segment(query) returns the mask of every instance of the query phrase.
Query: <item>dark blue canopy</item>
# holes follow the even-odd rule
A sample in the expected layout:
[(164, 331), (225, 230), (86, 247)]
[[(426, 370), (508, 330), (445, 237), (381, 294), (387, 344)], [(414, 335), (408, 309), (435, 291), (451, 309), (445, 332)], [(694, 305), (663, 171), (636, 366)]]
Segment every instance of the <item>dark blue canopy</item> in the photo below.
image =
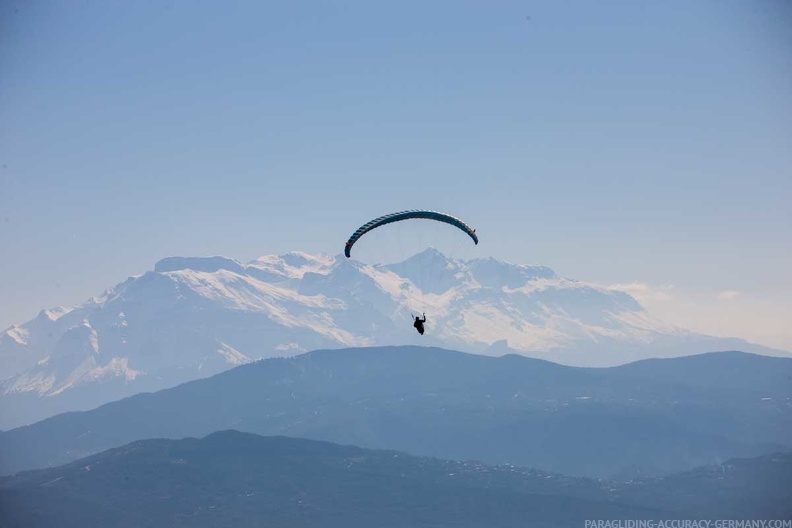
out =
[(351, 255), (351, 249), (358, 239), (368, 232), (383, 225), (399, 221), (411, 219), (428, 219), (443, 222), (454, 226), (467, 233), (476, 244), (478, 244), (478, 239), (475, 230), (456, 217), (440, 212), (424, 210), (409, 210), (385, 215), (368, 222), (356, 230), (350, 237), (345, 245), (345, 254), (348, 259)]

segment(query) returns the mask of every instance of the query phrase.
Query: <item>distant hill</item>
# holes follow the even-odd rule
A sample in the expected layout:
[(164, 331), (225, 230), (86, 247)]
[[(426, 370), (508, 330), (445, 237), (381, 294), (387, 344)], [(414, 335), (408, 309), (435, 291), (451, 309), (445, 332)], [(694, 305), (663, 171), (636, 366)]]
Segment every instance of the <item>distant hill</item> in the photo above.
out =
[(680, 512), (689, 512), (690, 518), (699, 517), (714, 519), (792, 519), (792, 452), (770, 454), (748, 459), (732, 459), (718, 465), (698, 468), (691, 471), (672, 475), (664, 478), (646, 479), (625, 483), (614, 483), (611, 489), (614, 500), (627, 502), (638, 506), (653, 507), (661, 505), (671, 507)]
[(667, 474), (738, 457), (749, 457), (791, 448), (792, 438), (792, 360), (731, 352), (643, 362), (603, 369), (569, 367), (515, 355), (496, 358), (432, 348), (408, 347), (384, 347), (318, 351), (291, 358), (265, 360), (156, 393), (138, 395), (88, 411), (68, 413), (0, 434), (0, 470), (3, 474), (60, 464), (140, 439), (196, 437), (231, 428), (259, 434), (296, 436), (379, 449), (395, 449), (420, 455), (526, 466), (569, 475), (630, 478)]
[(792, 490), (792, 454), (731, 462), (661, 480), (625, 484), (570, 478), (512, 466), (488, 466), (474, 462), (457, 462), (285, 437), (265, 437), (225, 430), (198, 440), (143, 440), (56, 468), (23, 473), (15, 477), (0, 478), (1, 524), (6, 528), (50, 526), (68, 527), (213, 526), (316, 526), (345, 528), (378, 526), (474, 527), (582, 526), (586, 519), (784, 519), (792, 515), (792, 506), (781, 490)]

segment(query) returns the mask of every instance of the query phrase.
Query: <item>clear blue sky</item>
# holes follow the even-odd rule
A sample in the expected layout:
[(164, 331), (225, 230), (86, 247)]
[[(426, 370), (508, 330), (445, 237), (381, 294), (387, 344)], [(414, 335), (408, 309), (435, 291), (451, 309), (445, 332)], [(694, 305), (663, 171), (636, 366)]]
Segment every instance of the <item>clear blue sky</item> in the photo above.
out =
[(792, 6), (784, 1), (423, 2), (7, 1), (0, 7), (0, 328), (29, 319), (41, 308), (79, 302), (171, 255), (225, 255), (242, 260), (292, 250), (338, 254), (348, 233), (369, 217), (406, 208), (442, 209), (467, 219), (481, 234), (480, 254), (516, 262), (548, 265), (565, 276), (606, 284), (628, 284), (650, 309), (675, 323), (792, 349), (792, 195)]

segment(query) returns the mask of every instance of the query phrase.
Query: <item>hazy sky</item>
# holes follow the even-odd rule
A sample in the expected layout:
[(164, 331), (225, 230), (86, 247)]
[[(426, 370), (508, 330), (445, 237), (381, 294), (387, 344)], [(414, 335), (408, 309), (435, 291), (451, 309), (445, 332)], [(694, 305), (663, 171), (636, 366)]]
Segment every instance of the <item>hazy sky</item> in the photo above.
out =
[(245, 261), (260, 255), (297, 250), (338, 254), (351, 230), (373, 216), (408, 208), (431, 208), (459, 215), (477, 228), (482, 241), (474, 254), (551, 267), (564, 276), (626, 288), (660, 318), (694, 329), (792, 350), (792, 4), (779, 0), (754, 1), (484, 2), (334, 2), (64, 1), (10, 0), (0, 3), (0, 328), (26, 321), (42, 308), (77, 303), (171, 255), (225, 255)]

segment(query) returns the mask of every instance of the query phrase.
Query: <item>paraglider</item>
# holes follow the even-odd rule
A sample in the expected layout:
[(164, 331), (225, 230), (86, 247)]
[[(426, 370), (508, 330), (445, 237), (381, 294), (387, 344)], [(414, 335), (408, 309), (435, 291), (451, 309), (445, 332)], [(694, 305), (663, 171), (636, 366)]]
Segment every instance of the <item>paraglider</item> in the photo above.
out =
[(356, 230), (349, 238), (345, 245), (344, 253), (347, 258), (351, 258), (351, 251), (352, 247), (363, 235), (376, 228), (395, 222), (412, 219), (428, 219), (446, 223), (456, 227), (464, 232), (473, 240), (475, 244), (478, 244), (478, 237), (475, 230), (466, 224), (461, 220), (448, 214), (434, 211), (424, 210), (409, 210), (385, 215), (368, 222)]
[[(448, 214), (435, 211), (425, 210), (407, 210), (386, 215), (376, 218), (366, 223), (360, 227), (350, 236), (345, 245), (344, 253), (347, 258), (351, 258), (351, 251), (353, 246), (362, 236), (376, 228), (395, 222), (413, 219), (426, 219), (446, 223), (462, 231), (470, 237), (477, 246), (478, 242), (478, 237), (475, 230), (461, 220)], [(425, 312), (422, 318), (414, 316), (413, 325), (422, 336), (425, 331), (424, 324), (426, 320)]]
[(425, 331), (424, 326), (423, 326), (426, 321), (426, 316), (424, 312), (422, 320), (419, 316), (415, 316), (414, 324), (413, 325), (419, 333), (419, 334), (423, 335)]

